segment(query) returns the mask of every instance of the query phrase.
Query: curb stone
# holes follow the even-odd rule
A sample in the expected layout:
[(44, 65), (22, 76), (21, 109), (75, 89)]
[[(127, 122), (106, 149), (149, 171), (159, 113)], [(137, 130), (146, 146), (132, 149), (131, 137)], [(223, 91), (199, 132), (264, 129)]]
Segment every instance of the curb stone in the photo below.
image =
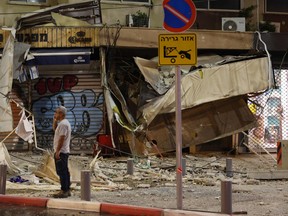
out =
[(25, 197), (5, 195), (0, 195), (0, 203), (7, 203), (17, 205), (29, 206), (34, 207), (39, 207), (59, 209), (64, 209), (86, 211), (93, 212), (110, 214), (114, 215), (137, 216), (219, 216), (219, 215), (223, 216), (228, 214), (189, 211), (179, 210), (167, 209), (144, 207), (122, 204), (105, 203), (85, 201), (75, 201), (71, 200), (46, 198)]

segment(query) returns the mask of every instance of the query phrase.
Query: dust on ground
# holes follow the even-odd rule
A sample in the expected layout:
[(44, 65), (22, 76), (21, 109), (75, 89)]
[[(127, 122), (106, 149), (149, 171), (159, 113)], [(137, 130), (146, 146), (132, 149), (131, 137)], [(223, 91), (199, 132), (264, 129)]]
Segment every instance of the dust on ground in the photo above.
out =
[[(183, 158), (185, 158), (186, 172), (182, 179), (183, 209), (188, 210), (196, 210), (212, 212), (221, 212), (221, 181), (232, 181), (232, 204), (233, 212), (238, 215), (288, 215), (288, 189), (287, 178), (275, 180), (260, 180), (251, 178), (250, 173), (255, 172), (273, 171), (277, 170), (277, 164), (275, 160), (276, 155), (266, 154), (257, 155), (252, 153), (237, 155), (230, 155), (219, 153), (199, 155), (183, 154)], [(90, 155), (70, 155), (70, 170), (72, 177), (72, 196), (67, 199), (73, 200), (81, 200), (81, 171), (88, 170), (91, 172), (91, 201), (106, 202), (113, 203), (162, 208), (177, 209), (177, 190), (175, 166), (176, 162), (175, 154), (171, 154), (161, 158), (155, 156), (147, 158), (134, 158), (134, 170), (133, 175), (127, 175), (127, 157), (96, 157), (94, 158)], [(33, 197), (50, 197), (59, 190), (59, 184), (55, 178), (43, 177), (36, 176), (37, 171), (43, 171), (43, 161), (47, 161), (46, 154), (37, 154), (30, 152), (10, 152), (12, 162), (25, 172), (20, 175), (21, 179), (29, 181), (18, 183), (13, 183), (8, 179), (15, 178), (15, 175), (7, 174), (6, 194)], [(232, 161), (233, 177), (226, 177), (226, 159), (231, 157)]]

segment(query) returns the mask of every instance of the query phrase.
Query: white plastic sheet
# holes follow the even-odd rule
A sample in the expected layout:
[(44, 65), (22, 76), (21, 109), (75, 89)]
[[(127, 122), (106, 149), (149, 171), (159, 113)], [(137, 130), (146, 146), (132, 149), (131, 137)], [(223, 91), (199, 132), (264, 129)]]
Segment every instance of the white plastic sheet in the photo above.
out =
[(22, 110), (22, 115), (15, 130), (15, 133), (24, 140), (26, 141), (33, 142), (33, 127), (31, 123), (26, 116), (24, 110)]
[[(268, 72), (268, 57), (263, 57), (261, 58), (257, 58), (245, 60), (208, 68), (199, 69), (188, 74), (182, 77), (181, 82), (181, 102), (182, 109), (188, 109), (205, 103), (247, 94), (262, 91), (269, 87)], [(163, 96), (159, 97), (144, 105), (142, 114), (148, 126), (158, 114), (175, 112), (175, 86), (173, 86)]]
[(13, 163), (6, 147), (4, 143), (2, 142), (0, 142), (0, 164), (2, 164), (7, 165), (7, 169), (10, 174), (20, 173), (21, 172), (20, 168), (19, 168), (15, 165)]

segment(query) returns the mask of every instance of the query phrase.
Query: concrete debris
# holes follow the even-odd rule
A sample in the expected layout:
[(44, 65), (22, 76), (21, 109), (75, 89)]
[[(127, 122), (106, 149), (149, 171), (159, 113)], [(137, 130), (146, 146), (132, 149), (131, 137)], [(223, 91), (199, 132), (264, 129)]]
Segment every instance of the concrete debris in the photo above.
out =
[(260, 183), (260, 181), (255, 179), (248, 179), (244, 182), (248, 185), (259, 185)]
[(215, 186), (216, 184), (214, 180), (215, 179), (201, 178), (194, 178), (193, 181), (196, 185), (197, 184), (205, 186)]
[[(175, 157), (165, 157), (164, 159), (154, 156), (144, 159), (134, 158), (134, 171), (133, 175), (127, 175), (127, 158), (105, 158), (96, 156), (92, 158), (89, 156), (82, 157), (70, 155), (70, 161), (72, 184), (74, 190), (80, 190), (80, 178), (81, 170), (91, 170), (91, 185), (92, 190), (131, 190), (134, 188), (150, 188), (159, 186), (176, 187)], [(183, 155), (186, 159), (186, 174), (183, 178), (183, 186), (188, 187), (192, 185), (213, 186), (220, 185), (222, 180), (230, 179), (234, 185), (256, 185), (261, 184), (259, 180), (249, 178), (246, 172), (242, 172), (249, 169), (244, 165), (234, 164), (233, 168), (235, 171), (232, 178), (227, 178), (225, 171), (226, 161), (226, 157), (216, 156), (209, 157), (200, 155), (196, 156), (188, 155)], [(45, 185), (45, 187), (51, 186), (51, 190), (55, 190), (55, 185), (59, 184), (56, 178), (53, 158), (49, 155), (38, 155), (38, 161), (43, 161), (36, 170), (35, 164), (23, 163), (17, 158), (16, 165), (22, 169), (31, 172), (21, 177), (29, 180), (29, 185)], [(29, 158), (37, 158), (34, 155)], [(23, 153), (16, 153), (20, 155)]]
[[(186, 173), (183, 177), (183, 198), (185, 209), (194, 210), (196, 209), (217, 212), (220, 210), (221, 180), (227, 180), (232, 181), (233, 211), (238, 212), (249, 212), (249, 215), (288, 215), (288, 212), (286, 207), (288, 194), (288, 190), (287, 181), (259, 180), (251, 177), (248, 173), (252, 172), (266, 172), (277, 169), (277, 165), (272, 161), (268, 167), (268, 163), (263, 164), (256, 155), (251, 154), (237, 155), (232, 155), (233, 171), (233, 177), (228, 178), (222, 167), (225, 166), (228, 155), (220, 153), (207, 153), (204, 155), (193, 155), (182, 154), (186, 159), (187, 168)], [(127, 161), (129, 158), (124, 157), (102, 158), (101, 157), (96, 159), (91, 156), (82, 157), (70, 155), (70, 164), (74, 167), (78, 166), (76, 170), (78, 174), (83, 170), (89, 169), (90, 162), (94, 159), (97, 163), (97, 169), (100, 169), (109, 179), (104, 179), (97, 176), (94, 172), (95, 169), (91, 170), (91, 197), (93, 201), (125, 204), (130, 205), (136, 205), (165, 208), (176, 208), (176, 189), (177, 185), (175, 177), (176, 176), (175, 167), (176, 160), (175, 155), (167, 155), (162, 159), (155, 157), (149, 157), (151, 166), (145, 169), (136, 167), (136, 164), (147, 164), (147, 158), (134, 158), (134, 171), (133, 175), (127, 175)], [(59, 183), (56, 184), (48, 181), (44, 178), (39, 177), (39, 184), (29, 184), (29, 185), (7, 182), (7, 187), (6, 194), (10, 194), (28, 197), (51, 197), (59, 188)], [(42, 155), (35, 156), (34, 154), (20, 152), (16, 154), (12, 154), (18, 157), (12, 161), (23, 170), (24, 163), (20, 158), (36, 162), (41, 161)], [(75, 200), (80, 200), (81, 190), (80, 179), (73, 181), (71, 189), (72, 196), (66, 199)], [(260, 202), (266, 204), (259, 208), (255, 208)], [(262, 155), (266, 160), (270, 159), (269, 155)], [(24, 166), (28, 167), (26, 161)], [(30, 163), (31, 167), (35, 163)], [(215, 166), (215, 162), (220, 165)], [(28, 177), (21, 175), (25, 179)], [(71, 176), (75, 179), (75, 175)]]
[(7, 169), (10, 174), (18, 174), (22, 172), (22, 170), (13, 163), (6, 147), (4, 143), (2, 142), (0, 142), (0, 164), (7, 165)]
[(55, 167), (54, 161), (52, 153), (46, 152), (41, 159), (42, 161), (41, 165), (38, 166), (34, 172), (35, 175), (39, 177), (46, 178), (50, 179), (56, 182), (59, 182), (59, 178), (56, 172)]
[(138, 187), (136, 188), (148, 188), (152, 186), (149, 184), (140, 184), (136, 186)]

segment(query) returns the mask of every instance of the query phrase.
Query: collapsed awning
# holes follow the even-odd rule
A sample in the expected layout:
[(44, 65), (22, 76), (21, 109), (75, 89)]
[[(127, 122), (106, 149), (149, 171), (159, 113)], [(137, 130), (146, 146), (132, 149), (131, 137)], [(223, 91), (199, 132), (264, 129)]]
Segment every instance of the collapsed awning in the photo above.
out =
[[(255, 127), (256, 123), (255, 117), (247, 105), (247, 94), (256, 93), (261, 93), (269, 88), (270, 76), (269, 57), (261, 55), (254, 56), (232, 57), (227, 57), (221, 60), (216, 59), (216, 63), (205, 63), (205, 67), (201, 65), (197, 68), (191, 68), (191, 71), (182, 73), (181, 79), (182, 137), (182, 147), (187, 147), (200, 144), (232, 135), (249, 129)], [(121, 95), (122, 93), (120, 88), (116, 88), (114, 83), (109, 82), (109, 91), (113, 92), (115, 102), (109, 104), (111, 112), (114, 112), (115, 120), (123, 127), (129, 130), (125, 133), (132, 153), (136, 155), (146, 155), (150, 153), (174, 151), (176, 147), (175, 138), (175, 88), (173, 72), (170, 73), (170, 68), (164, 67), (160, 70), (158, 64), (151, 60), (147, 60), (136, 57), (134, 59), (145, 79), (146, 83), (138, 81), (136, 85), (128, 83), (127, 85), (129, 89), (125, 88), (126, 97)], [(135, 117), (137, 125), (132, 124), (127, 117)], [(153, 146), (148, 143), (153, 139), (157, 145), (157, 152)], [(120, 76), (120, 85), (123, 90), (123, 81)], [(111, 77), (115, 80), (114, 74)], [(137, 108), (137, 113), (133, 109)]]
[[(216, 66), (207, 68), (201, 68), (182, 76), (181, 81), (182, 96), (181, 101), (182, 110), (194, 107), (201, 104), (233, 97), (263, 91), (269, 87), (269, 70), (268, 57), (256, 57), (258, 58), (249, 59)], [(148, 125), (150, 124), (157, 115), (165, 113), (170, 113), (175, 111), (175, 84), (162, 96), (152, 99), (141, 108), (143, 117)]]
[(31, 54), (32, 58), (31, 60), (27, 61), (27, 65), (48, 65), (79, 64), (89, 64), (90, 62), (91, 49), (89, 48), (71, 48), (67, 49), (39, 49), (31, 50)]

